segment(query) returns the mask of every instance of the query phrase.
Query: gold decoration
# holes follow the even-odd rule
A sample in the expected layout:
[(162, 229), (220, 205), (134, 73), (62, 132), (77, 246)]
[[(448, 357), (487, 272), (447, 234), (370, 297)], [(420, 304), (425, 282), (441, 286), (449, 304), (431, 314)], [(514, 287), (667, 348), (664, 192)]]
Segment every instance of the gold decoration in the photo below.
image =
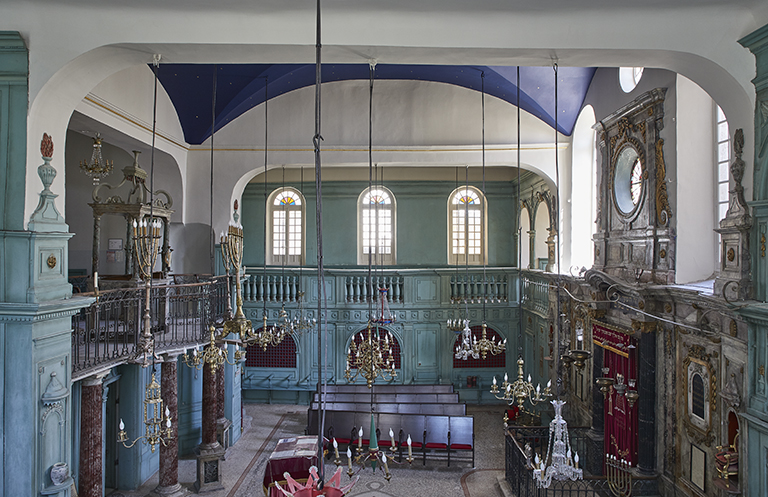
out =
[(765, 258), (766, 246), (766, 238), (764, 232), (761, 236), (760, 243), (761, 257)]
[(57, 262), (57, 259), (54, 254), (51, 254), (47, 259), (47, 266), (52, 269), (56, 266)]
[(730, 330), (730, 334), (732, 337), (736, 337), (738, 332), (738, 327), (736, 321), (732, 319), (729, 326)]
[(765, 376), (765, 367), (764, 365), (760, 365), (758, 369), (758, 372), (760, 376)]
[(662, 248), (663, 249), (660, 249), (659, 255), (661, 259), (665, 259), (667, 254), (666, 250)]
[[(711, 354), (706, 354), (704, 347), (693, 343), (689, 348), (688, 354), (682, 364), (682, 368), (680, 375), (682, 382), (682, 392), (688, 392), (688, 369), (691, 362), (696, 362), (706, 367), (709, 380), (710, 388), (709, 397), (710, 411), (715, 413), (717, 404), (717, 380), (716, 371), (711, 363), (711, 359), (718, 356), (716, 351)], [(711, 433), (713, 424), (711, 420), (706, 431), (691, 422), (686, 409), (686, 413), (682, 417), (688, 436), (695, 442), (704, 444), (709, 447), (715, 439), (714, 434)], [(686, 393), (686, 404), (688, 402)]]
[(638, 303), (638, 307), (640, 310), (644, 310), (645, 308), (645, 304), (643, 300), (640, 300)]
[(727, 258), (729, 262), (733, 262), (735, 258), (735, 252), (733, 248), (729, 248), (729, 249), (727, 252)]
[(671, 216), (672, 218), (672, 211), (669, 203), (666, 185), (666, 175), (663, 151), (663, 146), (664, 140), (659, 138), (656, 144), (656, 206), (658, 222), (662, 225), (666, 226)]
[(664, 308), (665, 313), (671, 313), (673, 309), (671, 304), (669, 303), (665, 303)]

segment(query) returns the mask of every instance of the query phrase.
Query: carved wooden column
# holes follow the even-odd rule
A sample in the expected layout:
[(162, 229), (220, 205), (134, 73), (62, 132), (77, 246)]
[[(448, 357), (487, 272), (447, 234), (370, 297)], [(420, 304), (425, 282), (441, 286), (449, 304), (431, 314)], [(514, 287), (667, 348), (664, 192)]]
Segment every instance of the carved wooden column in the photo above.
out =
[(218, 490), (222, 490), (221, 473), (224, 450), (217, 440), (217, 428), (216, 424), (217, 414), (217, 397), (216, 373), (212, 372), (209, 364), (205, 363), (203, 367), (203, 396), (202, 419), (202, 443), (196, 448), (197, 464), (197, 479), (194, 486), (198, 493)]
[(83, 380), (81, 387), (81, 421), (80, 444), (79, 479), (79, 497), (103, 497), (103, 469), (102, 450), (103, 414), (102, 382), (107, 373), (100, 374)]
[(181, 497), (189, 494), (188, 490), (179, 484), (178, 473), (178, 398), (177, 361), (179, 353), (164, 354), (164, 361), (161, 367), (161, 395), (165, 406), (170, 414), (172, 433), (166, 445), (160, 444), (159, 449), (159, 485), (150, 493), (150, 497)]

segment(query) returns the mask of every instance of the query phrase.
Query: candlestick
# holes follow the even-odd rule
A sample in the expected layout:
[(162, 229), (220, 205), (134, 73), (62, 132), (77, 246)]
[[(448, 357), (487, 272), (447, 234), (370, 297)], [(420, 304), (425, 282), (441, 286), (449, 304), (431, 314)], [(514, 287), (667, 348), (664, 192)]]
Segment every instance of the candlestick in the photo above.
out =
[(408, 461), (409, 463), (412, 462), (413, 458), (412, 457), (412, 440), (410, 434), (409, 434), (407, 439), (408, 453)]
[(358, 441), (358, 449), (361, 453), (362, 452), (363, 438), (363, 429), (361, 426), (358, 433), (359, 436)]
[(338, 449), (338, 444), (334, 436), (333, 440), (333, 444), (335, 457), (335, 464), (338, 465), (340, 464), (340, 459)]
[(394, 434), (393, 430), (390, 428), (389, 430), (389, 434), (391, 441), (391, 450), (394, 452), (396, 449), (395, 443)]
[(352, 453), (350, 448), (347, 449), (348, 467), (348, 475), (351, 477), (353, 474), (352, 461)]

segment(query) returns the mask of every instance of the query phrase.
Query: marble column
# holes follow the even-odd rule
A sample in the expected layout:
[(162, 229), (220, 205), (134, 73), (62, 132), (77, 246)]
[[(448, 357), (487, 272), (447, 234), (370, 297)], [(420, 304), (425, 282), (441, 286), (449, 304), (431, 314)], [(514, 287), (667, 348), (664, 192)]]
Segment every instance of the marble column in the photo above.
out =
[[(643, 332), (640, 337), (638, 351), (638, 375), (637, 388), (639, 396), (638, 403), (638, 434), (655, 434), (656, 373), (656, 334), (652, 332)], [(656, 443), (655, 437), (642, 437), (642, 442), (638, 444), (638, 468), (641, 473), (649, 475), (655, 474), (655, 465)]]
[[(229, 429), (232, 423), (225, 417), (225, 401), (226, 397), (225, 392), (225, 365), (222, 365), (217, 371), (216, 376), (217, 412), (216, 417), (217, 435), (217, 439), (220, 445), (226, 450), (229, 446)], [(226, 347), (225, 345), (221, 347)]]
[(201, 493), (212, 491), (223, 490), (221, 479), (224, 450), (217, 440), (217, 427), (216, 423), (217, 413), (217, 394), (216, 375), (211, 369), (209, 364), (205, 363), (203, 367), (203, 396), (202, 419), (202, 443), (196, 448), (197, 464), (197, 478), (194, 486), (196, 492)]
[(177, 360), (179, 353), (164, 354), (161, 372), (161, 394), (164, 405), (169, 411), (172, 424), (172, 434), (166, 445), (160, 444), (159, 449), (159, 485), (149, 495), (153, 497), (181, 497), (189, 494), (188, 490), (179, 484), (178, 473), (178, 399)]
[(103, 373), (96, 376), (90, 377), (82, 381), (81, 388), (81, 415), (80, 444), (79, 479), (79, 497), (103, 497), (103, 459), (102, 455), (103, 447), (103, 400), (102, 396), (103, 390), (102, 382), (107, 373)]

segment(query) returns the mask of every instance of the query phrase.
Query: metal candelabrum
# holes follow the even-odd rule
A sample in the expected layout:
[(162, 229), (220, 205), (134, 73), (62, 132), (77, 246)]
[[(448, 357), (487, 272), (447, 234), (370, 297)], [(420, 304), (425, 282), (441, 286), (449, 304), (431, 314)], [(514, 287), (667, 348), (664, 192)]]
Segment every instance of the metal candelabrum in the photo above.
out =
[(143, 317), (143, 330), (134, 357), (134, 361), (139, 362), (142, 367), (148, 367), (150, 363), (150, 358), (157, 359), (154, 349), (154, 337), (151, 332), (151, 315), (150, 311), (151, 281), (153, 274), (153, 269), (159, 253), (162, 225), (160, 220), (150, 218), (149, 222), (144, 219), (133, 222), (133, 233), (134, 251), (136, 255), (138, 268), (145, 285), (145, 307)]
[(345, 377), (349, 383), (359, 376), (363, 377), (366, 381), (368, 388), (371, 388), (376, 378), (380, 377), (386, 381), (390, 381), (397, 377), (392, 347), (394, 339), (388, 330), (383, 339), (380, 338), (378, 328), (374, 330), (369, 322), (368, 326), (359, 344), (353, 338), (347, 352), (347, 366), (345, 372)]

